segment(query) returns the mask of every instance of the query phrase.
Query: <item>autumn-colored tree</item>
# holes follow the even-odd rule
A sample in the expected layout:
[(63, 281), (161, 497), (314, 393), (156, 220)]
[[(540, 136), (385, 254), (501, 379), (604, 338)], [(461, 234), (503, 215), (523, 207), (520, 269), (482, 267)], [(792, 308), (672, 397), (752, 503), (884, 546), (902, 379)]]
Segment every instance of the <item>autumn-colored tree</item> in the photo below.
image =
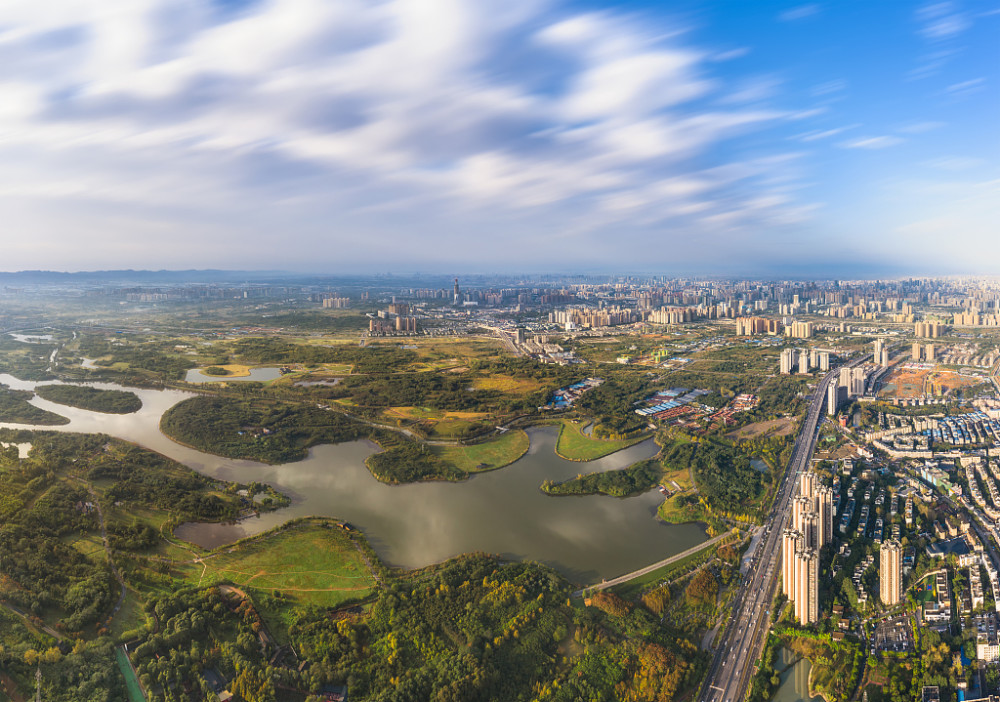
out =
[(715, 578), (707, 568), (703, 568), (696, 573), (692, 578), (685, 592), (687, 603), (693, 607), (699, 607), (707, 605), (714, 604), (718, 593), (718, 584)]
[(664, 585), (646, 593), (642, 597), (642, 603), (654, 614), (660, 616), (670, 601), (671, 595), (668, 585)]
[(585, 604), (598, 608), (610, 615), (618, 617), (623, 617), (628, 615), (631, 610), (631, 605), (619, 596), (609, 591), (599, 591), (589, 598)]

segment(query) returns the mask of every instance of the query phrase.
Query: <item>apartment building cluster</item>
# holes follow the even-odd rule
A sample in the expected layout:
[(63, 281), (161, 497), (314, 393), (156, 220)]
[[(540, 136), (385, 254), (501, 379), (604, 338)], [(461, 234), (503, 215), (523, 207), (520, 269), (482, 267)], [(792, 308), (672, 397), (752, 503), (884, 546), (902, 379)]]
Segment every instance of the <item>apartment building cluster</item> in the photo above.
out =
[(817, 474), (810, 472), (800, 475), (799, 495), (792, 502), (792, 526), (782, 533), (782, 586), (784, 595), (793, 603), (795, 615), (801, 624), (816, 622), (819, 616), (819, 553), (821, 548), (832, 540), (834, 509), (832, 488), (821, 484)]
[(832, 382), (827, 389), (827, 414), (835, 415), (839, 406), (850, 399), (855, 399), (864, 395), (866, 390), (868, 379), (868, 371), (864, 366), (851, 368), (841, 368), (836, 382)]
[(914, 323), (914, 336), (925, 338), (938, 338), (945, 332), (945, 325), (937, 321), (925, 321)]
[(816, 369), (825, 372), (829, 370), (830, 360), (829, 351), (785, 348), (781, 354), (779, 364), (780, 373), (785, 375), (792, 374), (797, 367), (799, 374), (807, 374)]
[(568, 308), (548, 313), (548, 322), (563, 325), (569, 330), (575, 328), (587, 327), (592, 328), (624, 325), (640, 321), (640, 317), (636, 311), (628, 308), (614, 306), (605, 308)]
[(755, 316), (753, 317), (740, 317), (736, 319), (736, 336), (745, 336), (766, 335), (777, 336), (781, 334), (783, 330), (783, 324), (778, 320)]
[(321, 304), (324, 309), (348, 309), (351, 305), (350, 298), (346, 297), (330, 296), (332, 297), (324, 297)]

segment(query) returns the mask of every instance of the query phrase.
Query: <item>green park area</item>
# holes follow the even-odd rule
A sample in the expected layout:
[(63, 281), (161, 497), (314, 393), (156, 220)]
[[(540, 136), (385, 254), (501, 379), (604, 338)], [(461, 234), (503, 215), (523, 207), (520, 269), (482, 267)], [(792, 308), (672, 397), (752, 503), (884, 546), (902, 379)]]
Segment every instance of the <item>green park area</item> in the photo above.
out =
[(563, 458), (574, 461), (590, 461), (603, 457), (644, 440), (647, 436), (642, 436), (621, 440), (605, 440), (592, 438), (584, 434), (583, 430), (587, 422), (567, 420), (561, 423), (556, 449), (556, 453)]
[(530, 442), (527, 434), (521, 429), (509, 430), (497, 438), (482, 443), (465, 446), (434, 446), (433, 451), (442, 461), (447, 462), (467, 473), (479, 472), (506, 466), (522, 457), (528, 450)]
[(189, 584), (198, 587), (230, 582), (240, 588), (271, 593), (280, 592), (304, 605), (333, 607), (347, 600), (364, 599), (375, 585), (375, 580), (359, 549), (346, 531), (337, 522), (325, 520), (308, 520), (291, 524), (261, 536), (246, 540), (175, 567), (174, 574)]

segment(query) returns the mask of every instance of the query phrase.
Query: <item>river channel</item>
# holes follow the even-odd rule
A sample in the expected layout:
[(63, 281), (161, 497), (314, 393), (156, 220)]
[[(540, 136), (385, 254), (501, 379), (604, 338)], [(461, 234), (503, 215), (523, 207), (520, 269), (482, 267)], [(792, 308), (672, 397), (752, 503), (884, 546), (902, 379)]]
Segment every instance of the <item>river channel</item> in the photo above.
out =
[[(177, 444), (158, 430), (163, 412), (192, 393), (128, 388), (106, 383), (92, 383), (94, 387), (131, 390), (143, 400), (143, 408), (130, 415), (103, 414), (57, 404), (35, 396), (30, 403), (69, 418), (71, 423), (55, 427), (35, 427), (6, 423), (2, 427), (107, 434), (153, 449), (209, 477), (244, 482), (267, 482), (293, 499), (290, 507), (233, 525), (186, 524), (176, 529), (177, 536), (209, 548), (251, 535), (299, 516), (315, 515), (341, 518), (362, 529), (379, 556), (392, 566), (420, 567), (471, 551), (495, 552), (514, 559), (539, 561), (555, 568), (574, 581), (587, 584), (624, 574), (689, 548), (707, 539), (698, 525), (667, 525), (657, 521), (654, 514), (663, 497), (655, 490), (625, 499), (602, 496), (549, 497), (538, 489), (543, 479), (564, 480), (578, 473), (622, 468), (655, 454), (658, 448), (649, 440), (587, 464), (567, 461), (553, 453), (558, 431), (553, 426), (528, 429), (531, 441), (528, 453), (509, 467), (477, 475), (460, 483), (435, 482), (392, 486), (378, 482), (364, 465), (365, 458), (379, 449), (372, 441), (357, 441), (314, 447), (304, 460), (275, 466), (215, 456)], [(16, 389), (32, 390), (37, 384), (0, 373), (0, 382)]]

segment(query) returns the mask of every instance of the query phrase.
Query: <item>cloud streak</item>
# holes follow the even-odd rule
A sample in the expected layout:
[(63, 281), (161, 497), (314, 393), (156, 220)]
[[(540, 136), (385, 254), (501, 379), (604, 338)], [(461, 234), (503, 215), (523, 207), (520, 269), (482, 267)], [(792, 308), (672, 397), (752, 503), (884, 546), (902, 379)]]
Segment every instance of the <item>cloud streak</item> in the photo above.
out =
[[(794, 118), (795, 112), (775, 107), (779, 83), (751, 76), (734, 88), (711, 72), (720, 55), (683, 42), (683, 26), (652, 34), (630, 19), (610, 12), (553, 14), (546, 5), (528, 0), (392, 0), (376, 3), (348, 0), (267, 0), (222, 17), (209, 0), (130, 0), (108, 4), (55, 0), (42, 11), (35, 2), (9, 0), (0, 7), (0, 58), (8, 68), (0, 92), (0, 195), (67, 212), (99, 211), (80, 225), (92, 229), (112, 220), (109, 238), (158, 232), (181, 211), (210, 228), (248, 199), (289, 228), (316, 229), (303, 219), (337, 211), (343, 224), (328, 235), (344, 246), (356, 240), (361, 218), (412, 211), (415, 236), (455, 219), (463, 227), (530, 209), (571, 223), (596, 215), (606, 224), (642, 228), (652, 221), (675, 220), (692, 229), (714, 229), (720, 218), (746, 224), (795, 219), (803, 206), (773, 182), (782, 161), (749, 167), (740, 178), (702, 177), (706, 169), (728, 165), (719, 145)], [(114, 210), (126, 205), (136, 208), (125, 227)], [(751, 185), (760, 192), (752, 201), (733, 190)], [(40, 231), (51, 216), (23, 220)]]

